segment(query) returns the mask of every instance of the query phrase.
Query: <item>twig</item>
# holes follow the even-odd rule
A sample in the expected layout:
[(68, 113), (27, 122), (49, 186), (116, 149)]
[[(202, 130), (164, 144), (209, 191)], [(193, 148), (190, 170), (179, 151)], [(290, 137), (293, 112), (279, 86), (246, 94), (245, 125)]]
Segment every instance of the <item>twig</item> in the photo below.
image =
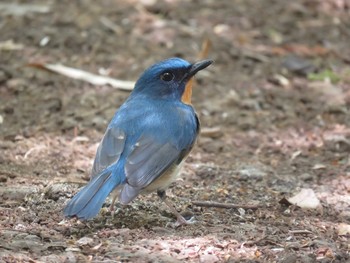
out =
[(79, 69), (67, 67), (59, 64), (50, 64), (34, 63), (30, 63), (26, 66), (28, 66), (51, 72), (75, 79), (82, 80), (94, 85), (109, 85), (116, 88), (123, 90), (127, 90), (129, 91), (133, 89), (135, 82), (131, 81), (127, 81), (111, 78), (110, 77), (93, 74)]
[(314, 233), (308, 230), (290, 230), (289, 233), (294, 234), (312, 234)]
[(261, 241), (267, 238), (267, 236), (265, 232), (265, 230), (262, 235), (262, 237), (260, 237), (260, 238), (256, 240), (252, 240), (244, 242), (241, 244), (241, 248), (247, 245), (247, 246), (251, 246), (256, 245)]
[(123, 32), (120, 26), (115, 23), (108, 18), (104, 16), (102, 16), (101, 18), (100, 16), (100, 21), (105, 27), (109, 29), (115, 33), (119, 36), (123, 33)]
[(230, 209), (235, 208), (252, 209), (257, 209), (263, 207), (260, 205), (240, 205), (228, 203), (209, 202), (202, 201), (192, 201), (192, 204), (197, 206), (206, 207), (212, 207)]

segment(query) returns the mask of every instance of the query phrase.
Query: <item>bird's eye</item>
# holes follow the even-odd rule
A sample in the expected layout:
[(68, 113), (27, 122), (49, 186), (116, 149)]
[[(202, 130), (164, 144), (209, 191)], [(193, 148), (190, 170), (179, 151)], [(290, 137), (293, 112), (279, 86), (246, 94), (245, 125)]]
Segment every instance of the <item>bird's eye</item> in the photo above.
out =
[(161, 80), (168, 82), (172, 81), (174, 78), (174, 74), (170, 72), (166, 72), (164, 73), (160, 76)]

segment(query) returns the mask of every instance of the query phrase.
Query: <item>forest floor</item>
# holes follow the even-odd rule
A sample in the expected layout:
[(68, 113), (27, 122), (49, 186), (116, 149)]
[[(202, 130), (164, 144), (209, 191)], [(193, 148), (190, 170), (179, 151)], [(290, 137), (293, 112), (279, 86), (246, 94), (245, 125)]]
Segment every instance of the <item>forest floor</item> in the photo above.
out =
[[(276, 0), (168, 1), (137, 0), (31, 1), (29, 5), (9, 0), (0, 2), (0, 262), (7, 262), (304, 262), (350, 262), (350, 113), (350, 6), (347, 0), (314, 0), (280, 1)], [(175, 219), (164, 204), (153, 194), (142, 196), (126, 207), (118, 207), (113, 215), (108, 211), (109, 199), (97, 218), (86, 222), (64, 218), (62, 212), (64, 205), (88, 180), (95, 151), (109, 121), (129, 93), (106, 85), (97, 86), (26, 66), (30, 63), (61, 64), (94, 73), (106, 74), (114, 78), (133, 81), (151, 64), (169, 57), (179, 56), (193, 62), (197, 60), (203, 43), (211, 43), (208, 56), (216, 62), (198, 75), (192, 102), (201, 120), (202, 132), (195, 148), (187, 160), (180, 177), (167, 192), (179, 211), (195, 216), (196, 224), (172, 228)], [(197, 206), (196, 201), (216, 202), (241, 206), (237, 209)], [(298, 203), (294, 204), (287, 200), (303, 191), (309, 193)], [(301, 208), (303, 201), (321, 204), (309, 209)]]

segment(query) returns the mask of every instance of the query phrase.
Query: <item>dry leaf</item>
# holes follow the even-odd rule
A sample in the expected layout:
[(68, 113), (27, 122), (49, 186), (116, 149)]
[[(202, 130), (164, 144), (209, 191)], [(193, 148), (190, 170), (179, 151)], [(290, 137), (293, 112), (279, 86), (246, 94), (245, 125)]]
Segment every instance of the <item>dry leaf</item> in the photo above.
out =
[(343, 92), (341, 88), (335, 85), (334, 85), (329, 81), (315, 81), (310, 83), (309, 82), (308, 87), (311, 91), (315, 93), (315, 97), (316, 95), (320, 101), (325, 103), (325, 105), (330, 106), (340, 106), (345, 105), (344, 93)]
[(91, 245), (93, 243), (93, 239), (88, 237), (83, 237), (76, 242), (76, 243), (78, 246), (82, 246)]
[(306, 189), (304, 188), (298, 193), (294, 196), (288, 199), (287, 199), (291, 204), (296, 205), (302, 208), (311, 209), (315, 209), (321, 207), (320, 201), (319, 200), (312, 189)]
[(327, 167), (323, 164), (316, 164), (311, 168), (314, 170), (324, 169)]
[(8, 41), (0, 42), (0, 51), (2, 50), (6, 51), (21, 50), (25, 47), (23, 46), (25, 45), (16, 43), (12, 40), (6, 40)]
[(349, 235), (350, 233), (350, 226), (349, 224), (341, 223), (340, 223), (337, 228), (338, 235)]

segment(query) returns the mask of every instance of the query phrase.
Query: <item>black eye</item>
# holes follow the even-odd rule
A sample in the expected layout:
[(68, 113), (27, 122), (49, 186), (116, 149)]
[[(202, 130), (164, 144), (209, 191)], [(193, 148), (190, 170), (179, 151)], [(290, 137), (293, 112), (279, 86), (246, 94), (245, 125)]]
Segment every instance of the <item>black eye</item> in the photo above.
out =
[(174, 78), (174, 74), (170, 72), (166, 72), (164, 73), (160, 76), (161, 80), (168, 82), (172, 81)]

